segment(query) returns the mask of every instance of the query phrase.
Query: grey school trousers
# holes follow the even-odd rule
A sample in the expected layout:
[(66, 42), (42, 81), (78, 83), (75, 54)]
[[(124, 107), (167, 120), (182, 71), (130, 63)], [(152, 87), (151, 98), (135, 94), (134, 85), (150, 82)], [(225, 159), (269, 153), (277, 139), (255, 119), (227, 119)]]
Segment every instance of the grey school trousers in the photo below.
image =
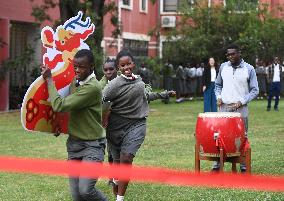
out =
[[(96, 140), (89, 141), (74, 139), (71, 137), (69, 137), (66, 144), (67, 148), (68, 156), (68, 160), (78, 160), (86, 162), (88, 161), (93, 162), (102, 162), (104, 158), (104, 153), (106, 141), (105, 138)], [(70, 177), (69, 182), (71, 194), (74, 201), (106, 201), (108, 200), (104, 194), (95, 187), (97, 179), (84, 178), (80, 177)]]

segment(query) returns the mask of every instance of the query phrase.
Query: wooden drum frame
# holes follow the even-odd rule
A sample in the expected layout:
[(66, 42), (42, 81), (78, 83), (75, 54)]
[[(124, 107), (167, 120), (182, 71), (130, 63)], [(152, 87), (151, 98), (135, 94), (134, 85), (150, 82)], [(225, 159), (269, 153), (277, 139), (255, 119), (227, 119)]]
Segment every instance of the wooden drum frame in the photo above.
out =
[(247, 167), (247, 173), (251, 173), (251, 151), (248, 140), (245, 135), (245, 126), (242, 118), (240, 113), (230, 112), (210, 112), (206, 113), (200, 113), (197, 120), (196, 127), (195, 138), (196, 136), (195, 155), (195, 171), (200, 171), (200, 160), (220, 161), (220, 171), (223, 171), (224, 162), (232, 162), (232, 171), (236, 173), (236, 163), (245, 163)]

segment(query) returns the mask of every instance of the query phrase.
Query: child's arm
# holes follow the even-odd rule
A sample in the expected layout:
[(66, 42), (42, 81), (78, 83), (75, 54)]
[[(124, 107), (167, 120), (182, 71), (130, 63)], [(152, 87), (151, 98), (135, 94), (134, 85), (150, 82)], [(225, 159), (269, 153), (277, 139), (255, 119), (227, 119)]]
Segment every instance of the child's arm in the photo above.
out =
[(102, 108), (102, 125), (105, 129), (107, 127), (108, 123), (109, 116), (111, 112), (111, 108), (112, 102), (110, 101), (112, 97), (111, 96), (112, 93), (111, 92), (110, 94), (111, 90), (108, 85), (106, 85), (103, 90), (102, 95), (103, 93)]
[(149, 102), (154, 100), (161, 99), (169, 99), (169, 97), (172, 97), (176, 95), (176, 92), (174, 91), (169, 91), (165, 90), (165, 91), (159, 93), (157, 92), (152, 92), (152, 89), (150, 85), (149, 84), (145, 84), (145, 92), (147, 99)]
[(102, 107), (102, 125), (105, 129), (107, 127), (108, 123), (109, 116), (111, 112), (111, 104), (113, 103), (109, 102), (103, 102)]

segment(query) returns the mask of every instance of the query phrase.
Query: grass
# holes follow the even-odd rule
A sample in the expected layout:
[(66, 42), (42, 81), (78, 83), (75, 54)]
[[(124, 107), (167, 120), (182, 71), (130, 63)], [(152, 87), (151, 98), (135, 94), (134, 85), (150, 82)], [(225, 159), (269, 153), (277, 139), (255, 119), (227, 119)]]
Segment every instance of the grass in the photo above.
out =
[[(151, 111), (148, 119), (147, 130), (147, 135), (144, 143), (137, 155), (134, 162), (136, 165), (151, 166), (159, 166), (178, 169), (189, 170), (194, 170), (194, 146), (195, 142), (194, 133), (196, 120), (198, 113), (202, 111), (203, 106), (201, 101), (196, 101), (177, 104), (171, 103), (167, 105), (163, 104), (159, 101), (150, 103)], [(280, 112), (266, 112), (266, 101), (255, 101), (250, 104), (249, 131), (249, 137), (252, 149), (252, 170), (254, 174), (261, 174), (284, 175), (284, 108), (280, 108)], [(66, 150), (65, 148), (66, 136), (61, 136), (56, 138), (47, 134), (33, 133), (27, 132), (22, 129), (20, 122), (20, 116), (18, 112), (0, 114), (0, 134), (1, 138), (0, 145), (0, 155), (8, 155), (22, 157), (44, 158), (51, 159), (66, 159)], [(260, 201), (264, 200), (279, 201), (284, 200), (284, 193), (258, 192), (254, 191), (202, 188), (180, 187), (164, 185), (141, 183), (131, 183), (128, 188), (126, 200), (133, 201), (156, 201), (215, 200), (251, 200)], [(37, 175), (2, 173), (0, 175), (0, 201), (70, 201), (69, 188), (67, 178)], [(100, 180), (96, 186), (108, 195), (110, 200), (116, 200), (112, 194), (110, 187), (106, 185), (106, 180)], [(210, 162), (202, 161), (201, 166), (203, 171), (209, 171), (211, 166)], [(225, 165), (226, 170), (230, 169), (229, 164)]]

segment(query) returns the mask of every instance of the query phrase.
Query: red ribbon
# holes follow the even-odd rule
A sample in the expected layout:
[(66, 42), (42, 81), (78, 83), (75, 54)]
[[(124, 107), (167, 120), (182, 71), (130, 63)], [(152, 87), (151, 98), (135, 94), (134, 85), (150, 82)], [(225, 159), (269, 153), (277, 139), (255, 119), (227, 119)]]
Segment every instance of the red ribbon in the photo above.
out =
[(34, 159), (10, 157), (0, 156), (0, 171), (22, 173), (41, 174), (59, 176), (64, 176), (96, 178), (98, 177), (103, 178), (114, 178), (122, 180), (129, 180), (141, 182), (159, 183), (186, 186), (198, 186), (209, 187), (246, 189), (263, 191), (284, 192), (284, 176), (274, 176), (252, 175), (245, 174), (207, 173), (195, 173), (187, 171), (168, 169), (164, 168), (144, 167), (121, 165), (112, 165), (101, 163), (82, 162), (70, 161), (49, 160), (45, 159)]

